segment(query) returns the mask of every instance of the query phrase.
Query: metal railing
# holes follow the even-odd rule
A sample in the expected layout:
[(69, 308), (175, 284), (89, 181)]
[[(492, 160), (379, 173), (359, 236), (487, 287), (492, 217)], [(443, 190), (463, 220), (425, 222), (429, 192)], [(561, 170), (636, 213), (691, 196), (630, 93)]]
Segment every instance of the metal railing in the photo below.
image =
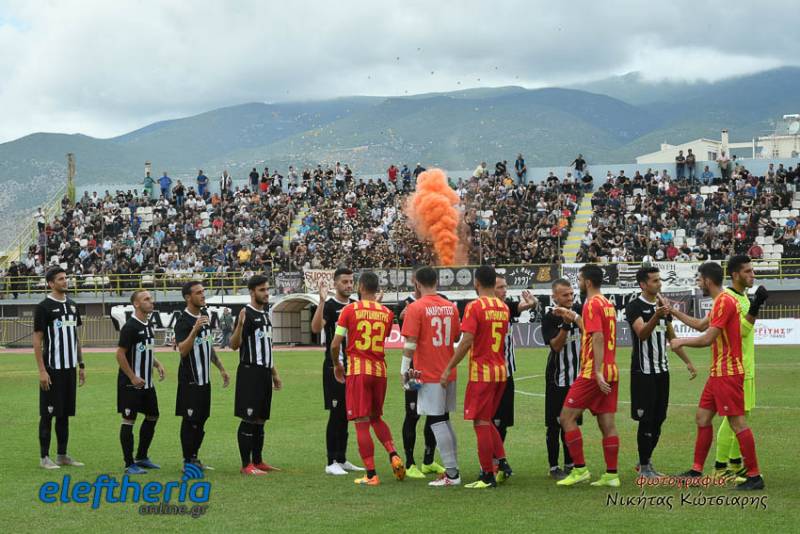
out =
[[(38, 227), (36, 220), (31, 218), (27, 223), (23, 224), (21, 230), (0, 255), (0, 267), (6, 268), (11, 261), (15, 261), (23, 258), (28, 248), (31, 244), (35, 243), (39, 234)], [(43, 212), (46, 223), (52, 222), (57, 217), (61, 214), (62, 208), (61, 202), (65, 195), (69, 193), (67, 184), (64, 184), (55, 192), (50, 197), (47, 201), (43, 203)]]

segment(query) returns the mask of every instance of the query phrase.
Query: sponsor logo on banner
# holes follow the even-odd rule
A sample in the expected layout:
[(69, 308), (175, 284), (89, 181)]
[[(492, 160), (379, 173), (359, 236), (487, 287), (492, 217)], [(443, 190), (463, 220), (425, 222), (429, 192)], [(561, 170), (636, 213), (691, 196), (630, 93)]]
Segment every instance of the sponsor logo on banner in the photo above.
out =
[[(793, 345), (800, 344), (800, 319), (788, 318), (786, 319), (759, 319), (756, 323), (754, 329), (754, 339), (755, 345)], [(677, 336), (682, 338), (699, 336), (701, 334), (684, 324), (674, 319), (673, 324)]]

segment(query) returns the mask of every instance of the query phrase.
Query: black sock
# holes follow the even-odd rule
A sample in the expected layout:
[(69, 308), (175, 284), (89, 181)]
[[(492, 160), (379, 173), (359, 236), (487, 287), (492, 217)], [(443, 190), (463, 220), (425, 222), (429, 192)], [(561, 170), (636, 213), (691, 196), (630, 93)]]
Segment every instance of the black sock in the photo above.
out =
[(640, 467), (648, 464), (650, 460), (652, 439), (651, 427), (647, 421), (639, 421), (637, 432), (637, 444)]
[(346, 462), (346, 454), (348, 443), (349, 434), (348, 433), (348, 422), (344, 403), (342, 403), (334, 410), (335, 422), (335, 450), (334, 448), (335, 455), (334, 460), (340, 463)]
[(237, 435), (238, 446), (239, 448), (242, 466), (245, 467), (251, 463), (251, 456), (253, 440), (253, 425), (250, 423), (243, 420), (240, 423)]
[(368, 479), (369, 478), (372, 478), (377, 475), (375, 470), (369, 470), (369, 469), (366, 471)]
[(51, 439), (52, 417), (48, 416), (40, 416), (39, 431), (40, 454), (41, 458), (49, 456), (49, 452)]
[(185, 462), (191, 461), (193, 452), (194, 434), (194, 430), (192, 426), (193, 423), (183, 417), (180, 430), (180, 438), (183, 457)]
[(253, 457), (253, 462), (255, 465), (262, 463), (263, 459), (262, 457), (265, 433), (263, 423), (259, 424), (253, 424), (254, 435), (253, 438), (253, 449), (252, 453)]
[(560, 434), (561, 441), (563, 445), (564, 459), (564, 466), (573, 466), (573, 460), (569, 451), (566, 441), (565, 433), (562, 427)]
[(57, 440), (57, 455), (66, 455), (69, 437), (69, 419), (66, 415), (61, 417), (56, 417), (55, 429)]
[(742, 463), (742, 459), (741, 457), (739, 458), (731, 458), (729, 459), (729, 463), (734, 465), (735, 466), (740, 466)]
[(506, 437), (507, 433), (507, 426), (504, 422), (499, 425), (495, 425), (500, 435), (503, 442), (505, 442)]
[(404, 420), (402, 430), (403, 446), (406, 457), (406, 468), (416, 463), (414, 459), (414, 453), (416, 438), (416, 427), (419, 417), (419, 416), (412, 412), (406, 411), (405, 419)]
[(661, 433), (661, 425), (663, 424), (663, 420), (655, 425), (652, 432), (651, 441), (651, 446), (650, 450), (651, 462), (652, 460), (652, 455), (659, 441)]
[(715, 469), (726, 469), (728, 464), (724, 462), (715, 461)]
[(431, 427), (432, 423), (431, 417), (427, 416), (425, 421), (424, 428), (424, 436), (425, 444), (423, 464), (433, 464), (436, 446), (436, 439)]
[(199, 453), (205, 434), (204, 428), (205, 420), (203, 420), (198, 422), (194, 423), (194, 440), (193, 453), (192, 458), (196, 460), (198, 457)]
[(140, 460), (148, 458), (148, 453), (150, 445), (154, 436), (154, 433), (157, 420), (145, 419), (140, 426), (139, 441), (137, 452), (136, 459)]
[(131, 424), (122, 423), (120, 427), (120, 441), (122, 449), (125, 465), (126, 468), (130, 466), (134, 463), (133, 454), (134, 442), (133, 425)]
[(337, 430), (338, 423), (336, 420), (334, 409), (333, 408), (329, 410), (329, 415), (326, 430), (327, 465), (330, 465), (337, 460), (339, 441)]
[(559, 455), (559, 437), (560, 427), (552, 427), (548, 426), (546, 429), (546, 442), (548, 457), (548, 461), (551, 468), (558, 467)]

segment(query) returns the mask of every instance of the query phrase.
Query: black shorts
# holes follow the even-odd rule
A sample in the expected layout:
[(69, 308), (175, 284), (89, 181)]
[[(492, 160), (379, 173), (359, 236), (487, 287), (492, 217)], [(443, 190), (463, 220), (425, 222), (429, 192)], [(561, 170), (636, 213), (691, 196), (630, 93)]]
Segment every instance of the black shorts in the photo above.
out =
[(176, 408), (175, 415), (186, 418), (187, 420), (202, 421), (206, 419), (210, 416), (211, 399), (211, 388), (210, 384), (199, 385), (194, 383), (184, 383), (179, 381), (177, 391)]
[[(570, 389), (570, 386), (559, 386), (548, 380), (546, 383), (545, 400), (545, 426), (550, 427), (560, 427), (560, 414), (565, 400)], [(577, 425), (582, 425), (582, 415), (577, 420)]]
[(514, 397), (515, 393), (513, 377), (508, 377), (502, 398), (493, 419), (496, 426), (503, 425), (507, 427), (512, 427), (514, 424)]
[(51, 384), (48, 391), (39, 390), (40, 404), (40, 416), (51, 416), (55, 417), (74, 416), (76, 411), (76, 402), (77, 372), (76, 368), (64, 369), (55, 369), (47, 368), (46, 370), (50, 377)]
[(269, 420), (270, 414), (273, 387), (272, 378), (272, 369), (267, 367), (240, 363), (237, 370), (236, 380), (235, 403), (234, 416), (244, 419), (252, 419)]
[(666, 419), (669, 400), (669, 393), (670, 385), (668, 372), (661, 373), (647, 374), (636, 372), (631, 372), (631, 416), (633, 420), (660, 423)]
[(129, 384), (123, 384), (118, 382), (117, 393), (117, 412), (130, 419), (135, 418), (136, 414), (140, 413), (146, 416), (151, 416), (155, 417), (159, 416), (158, 402), (155, 387), (147, 388), (135, 388)]
[(405, 407), (406, 417), (410, 417), (419, 418), (419, 413), (418, 415), (417, 410), (418, 390), (405, 390), (404, 394), (405, 402)]
[(329, 360), (323, 361), (323, 382), (324, 404), (324, 409), (330, 410), (340, 406), (344, 411), (345, 403), (345, 384), (338, 382), (335, 377), (332, 365)]

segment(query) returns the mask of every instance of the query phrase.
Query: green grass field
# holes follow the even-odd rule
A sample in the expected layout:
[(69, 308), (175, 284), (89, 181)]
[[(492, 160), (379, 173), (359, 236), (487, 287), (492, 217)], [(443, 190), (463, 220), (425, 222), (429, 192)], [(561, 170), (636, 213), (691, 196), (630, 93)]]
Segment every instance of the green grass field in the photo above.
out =
[[(284, 470), (259, 479), (240, 476), (236, 432), (238, 420), (233, 417), (234, 388), (222, 389), (218, 374), (213, 374), (213, 408), (200, 458), (217, 469), (207, 474), (213, 488), (207, 512), (203, 517), (138, 515), (138, 503), (105, 504), (93, 511), (88, 504), (42, 504), (38, 498), (41, 484), (70, 474), (74, 480), (92, 481), (102, 472), (121, 478), (122, 465), (115, 400), (117, 367), (112, 354), (87, 354), (87, 384), (79, 390), (77, 416), (71, 420), (70, 454), (86, 463), (86, 467), (46, 471), (38, 468), (38, 409), (37, 376), (32, 354), (0, 354), (0, 481), (0, 531), (133, 531), (138, 529), (232, 531), (254, 530), (287, 531), (399, 532), (432, 529), (442, 532), (586, 530), (620, 532), (664, 531), (795, 531), (800, 517), (800, 487), (796, 479), (800, 408), (796, 389), (800, 376), (797, 347), (757, 348), (758, 407), (750, 417), (766, 482), (767, 509), (681, 505), (680, 493), (699, 495), (700, 489), (645, 488), (645, 496), (672, 496), (672, 507), (608, 506), (606, 489), (588, 487), (558, 488), (548, 477), (543, 422), (543, 373), (546, 353), (542, 350), (519, 350), (517, 379), (516, 424), (509, 432), (507, 451), (516, 476), (495, 491), (472, 491), (462, 488), (434, 489), (419, 481), (395, 482), (379, 445), (375, 453), (383, 483), (377, 488), (354, 487), (351, 477), (325, 477), (324, 431), (327, 414), (322, 408), (320, 351), (283, 351), (275, 356), (285, 385), (273, 398), (272, 418), (266, 426), (265, 458)], [(705, 379), (705, 372), (691, 383), (682, 367), (674, 365), (670, 412), (653, 462), (662, 472), (675, 473), (690, 466), (695, 434), (693, 412)], [(169, 375), (158, 387), (161, 414), (150, 456), (163, 467), (136, 480), (178, 481), (180, 474), (179, 420), (174, 414), (177, 354), (160, 353)], [(620, 470), (623, 483), (620, 495), (641, 495), (632, 469), (637, 460), (634, 423), (629, 419), (628, 373), (623, 372), (617, 421), (621, 436)], [(471, 427), (456, 413), (460, 463), (468, 482), (478, 470), (475, 438)], [(590, 416), (583, 427), (587, 462), (595, 477), (604, 470), (599, 431)], [(390, 382), (384, 414), (401, 450), (402, 393), (398, 382)], [(352, 427), (348, 459), (361, 464)], [(227, 369), (235, 376), (236, 354), (222, 353)], [(698, 367), (705, 368), (709, 357), (703, 351), (691, 354)], [(705, 495), (734, 495), (733, 490), (703, 489)], [(399, 368), (399, 352), (389, 354), (391, 369)], [(628, 348), (618, 354), (623, 369), (628, 366)], [(418, 432), (417, 459), (422, 455), (422, 424)]]

